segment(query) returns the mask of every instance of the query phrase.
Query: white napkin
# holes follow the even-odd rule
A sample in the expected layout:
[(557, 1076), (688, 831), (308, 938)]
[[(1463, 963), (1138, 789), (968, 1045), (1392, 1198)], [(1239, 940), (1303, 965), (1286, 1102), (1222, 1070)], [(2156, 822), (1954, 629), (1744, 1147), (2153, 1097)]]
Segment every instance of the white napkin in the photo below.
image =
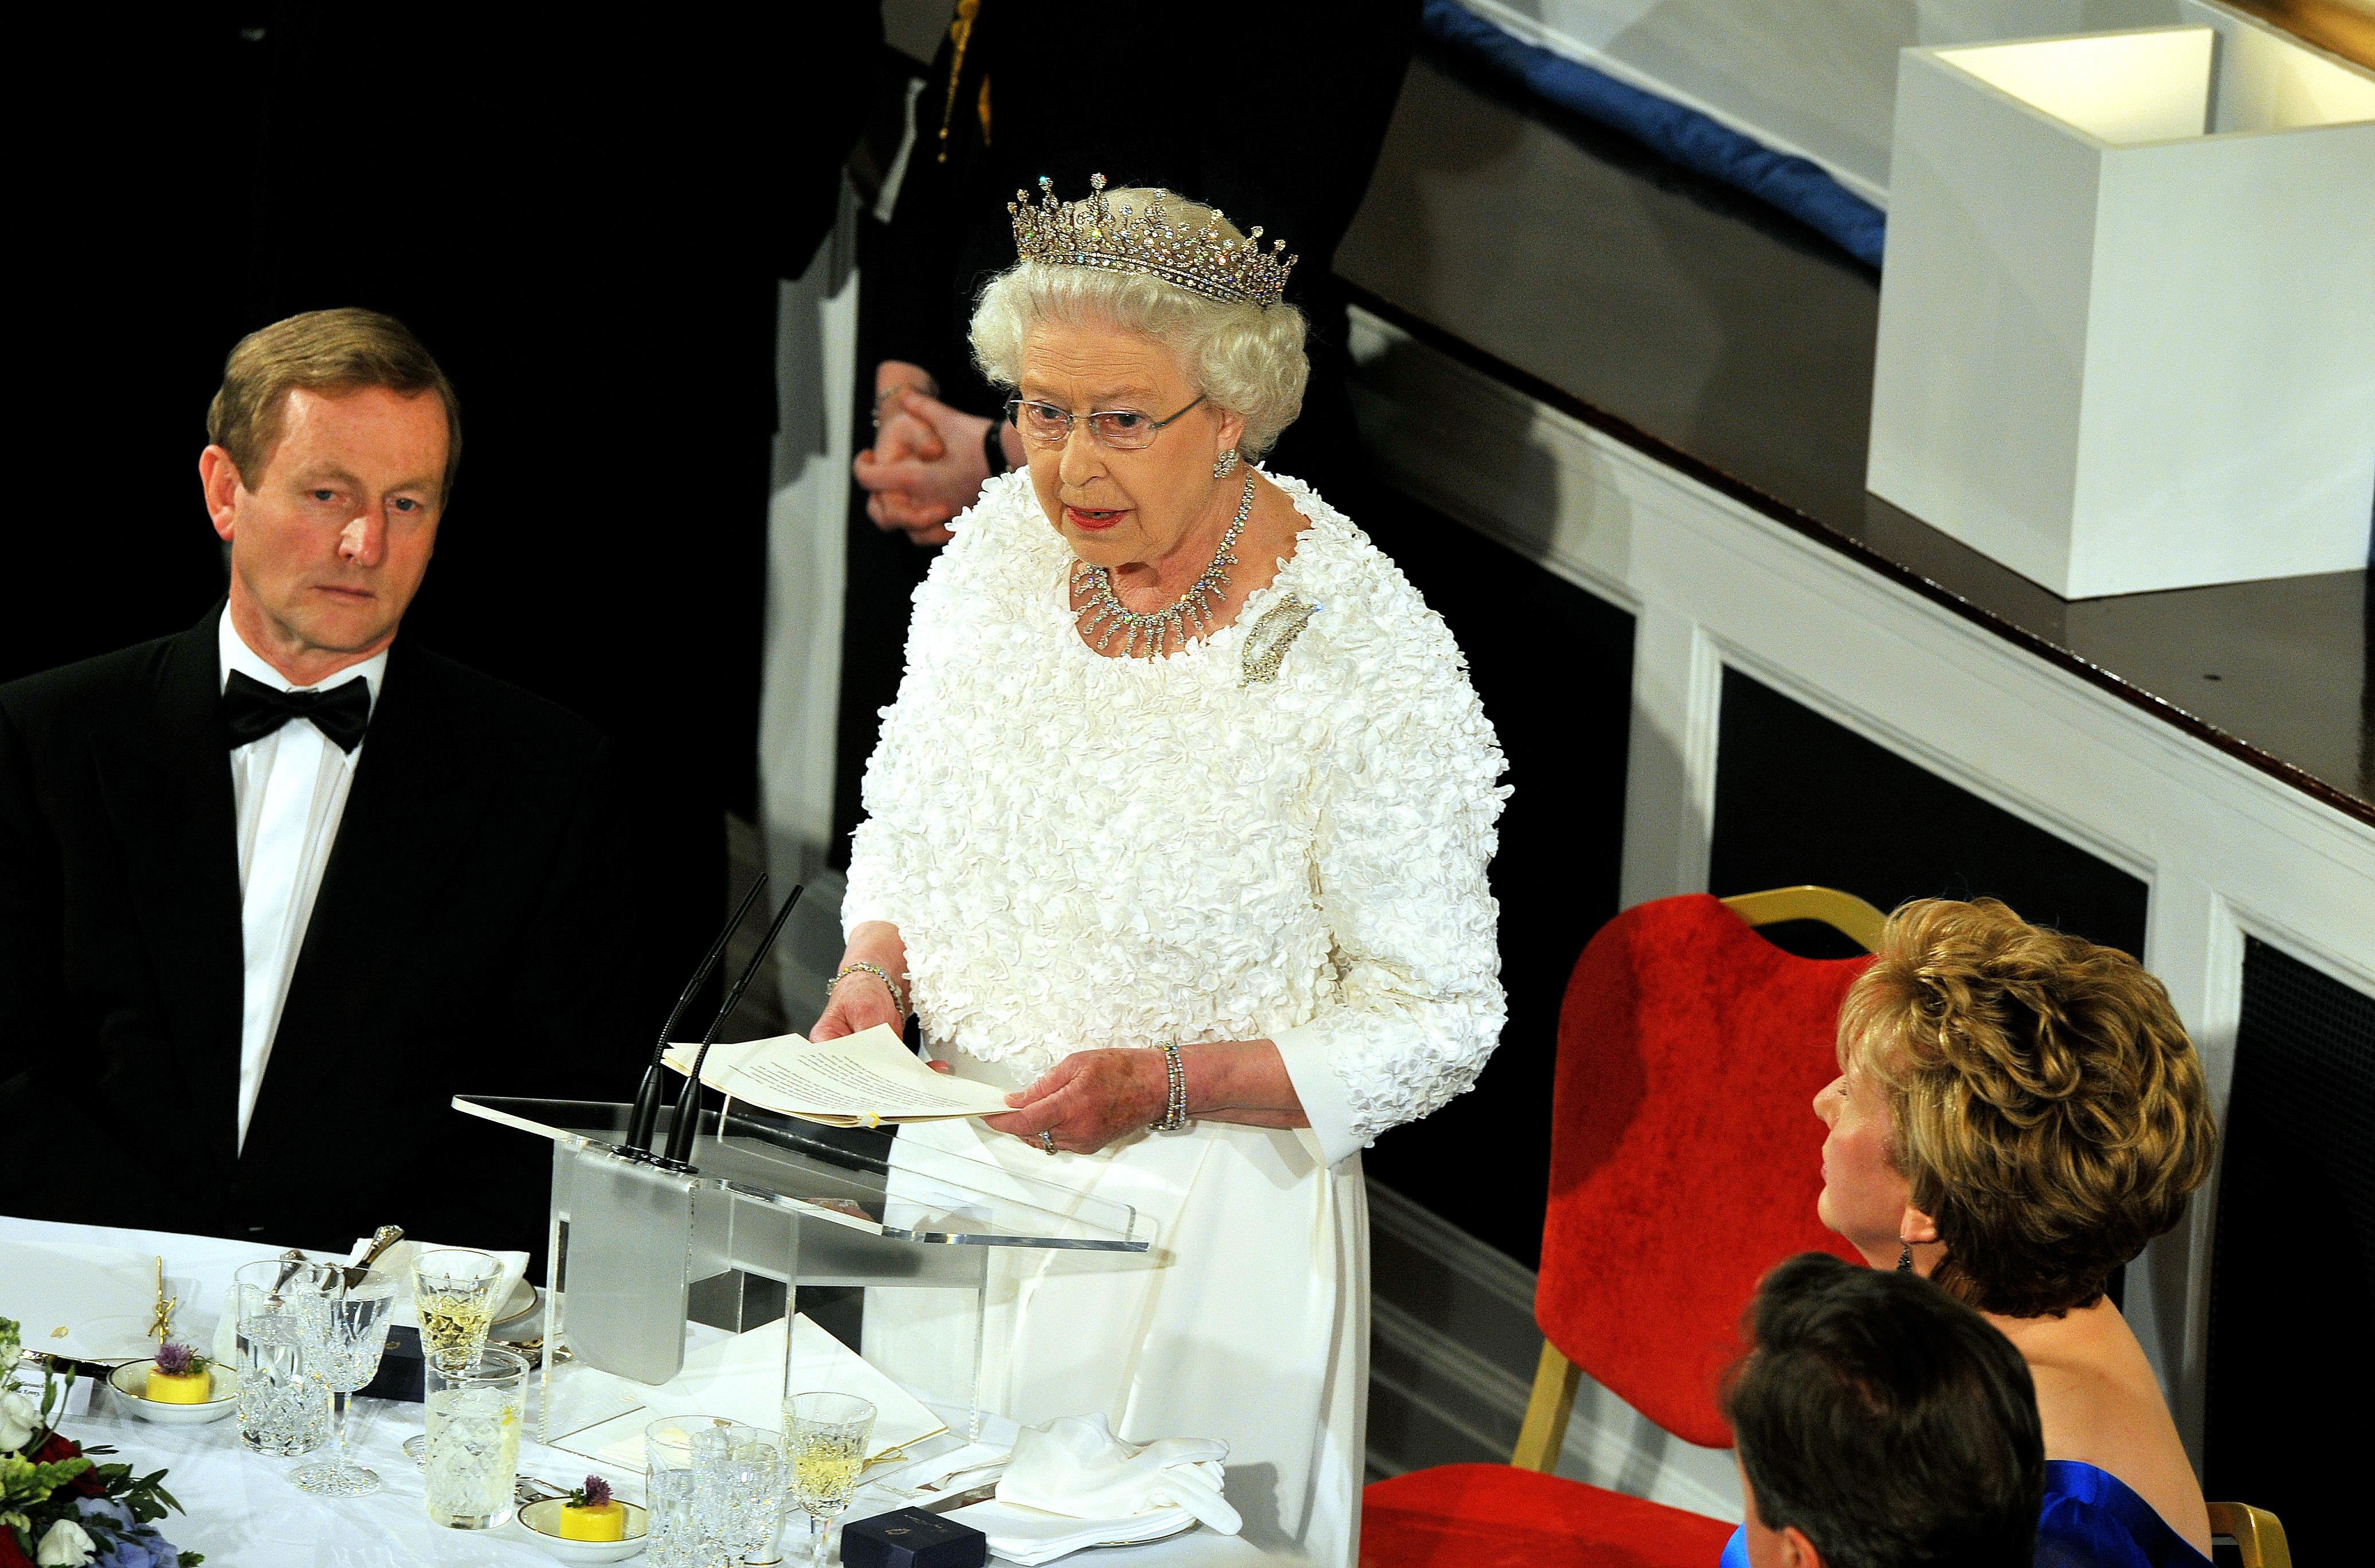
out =
[(1010, 1451), (1005, 1447), (975, 1441), (903, 1468), (868, 1482), (902, 1498), (926, 1500), (952, 1495), (990, 1483), (1002, 1472)]
[[(20, 1320), (24, 1350), (91, 1362), (124, 1362), (154, 1354), (157, 1343), (148, 1336), (156, 1300), (156, 1257), (125, 1248), (57, 1242), (0, 1241), (0, 1315)], [(187, 1295), (189, 1290), (168, 1283), (168, 1292)]]
[(1168, 1438), (1143, 1444), (1129, 1444), (1114, 1437), (1104, 1414), (1058, 1419), (1020, 1433), (993, 1501), (955, 1511), (947, 1516), (983, 1531), (993, 1552), (1026, 1565), (1045, 1562), (1088, 1547), (1154, 1540), (1200, 1522), (1223, 1534), (1235, 1535), (1243, 1520), (1223, 1495), (1225, 1443), (1214, 1439)]
[[(697, 1413), (737, 1420), (771, 1432), (782, 1431), (782, 1404), (786, 1385), (785, 1319), (689, 1351), (679, 1377), (658, 1389), (615, 1380), (636, 1399), (636, 1410), (554, 1440), (553, 1446), (632, 1469), (645, 1464), (644, 1430), (659, 1416)], [(946, 1432), (940, 1419), (802, 1314), (797, 1318), (788, 1383), (795, 1391), (819, 1390), (856, 1394), (877, 1406), (869, 1459)]]

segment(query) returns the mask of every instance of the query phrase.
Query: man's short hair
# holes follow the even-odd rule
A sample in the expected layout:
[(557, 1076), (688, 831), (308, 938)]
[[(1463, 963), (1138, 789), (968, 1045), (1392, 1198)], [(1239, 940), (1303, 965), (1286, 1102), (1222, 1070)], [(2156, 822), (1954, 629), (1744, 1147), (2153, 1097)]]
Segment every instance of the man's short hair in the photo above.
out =
[(1976, 1313), (1920, 1276), (1854, 1267), (1828, 1255), (1810, 1253), (1787, 1260), (1768, 1273), (1748, 1314), (1754, 1349), (1731, 1373), (1723, 1400), (1758, 1517), (1772, 1530), (1793, 1527), (1803, 1533), (1829, 1568), (2026, 1568), (2032, 1560), (2043, 1491), (2043, 1447), (2030, 1371), (2012, 1343)]
[(280, 434), (289, 392), (301, 389), (331, 395), (376, 386), (408, 397), (433, 390), (444, 407), (450, 441), (442, 491), (451, 493), (461, 454), (461, 429), (457, 397), (445, 373), (412, 332), (391, 315), (359, 308), (339, 308), (298, 313), (246, 335), (235, 345), (226, 362), (222, 383), (207, 409), (208, 441), (229, 453), (244, 486), (258, 486)]

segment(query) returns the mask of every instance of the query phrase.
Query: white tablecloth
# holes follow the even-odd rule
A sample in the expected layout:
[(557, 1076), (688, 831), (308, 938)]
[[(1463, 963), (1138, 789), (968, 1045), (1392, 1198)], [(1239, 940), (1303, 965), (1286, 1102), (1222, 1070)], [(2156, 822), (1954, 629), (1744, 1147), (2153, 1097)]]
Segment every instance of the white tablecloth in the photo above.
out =
[[(199, 1426), (168, 1428), (138, 1420), (101, 1389), (89, 1413), (66, 1420), (64, 1433), (86, 1445), (109, 1444), (139, 1471), (168, 1466), (167, 1486), (189, 1511), (160, 1522), (165, 1537), (226, 1568), (377, 1568), (393, 1564), (434, 1563), (467, 1568), (544, 1568), (552, 1562), (514, 1522), (492, 1532), (460, 1532), (432, 1525), (425, 1513), (420, 1474), (398, 1445), (421, 1427), (419, 1405), (354, 1400), (349, 1435), (357, 1458), (381, 1474), (386, 1490), (365, 1499), (325, 1500), (306, 1494), (284, 1478), (307, 1460), (277, 1460), (253, 1454), (240, 1444), (235, 1417)], [(165, 1257), (170, 1276), (200, 1284), (178, 1318), (203, 1344), (237, 1267), (279, 1250), (260, 1244), (163, 1232), (77, 1226), (0, 1216), (0, 1238), (119, 1246)], [(1146, 1547), (1098, 1550), (1069, 1560), (1095, 1568), (1192, 1568), (1258, 1562), (1263, 1555), (1252, 1542), (1201, 1529)], [(575, 1485), (591, 1468), (606, 1475), (624, 1499), (644, 1500), (643, 1476), (523, 1441), (521, 1472), (558, 1484)], [(862, 1517), (898, 1506), (901, 1500), (870, 1488), (860, 1492), (847, 1518)], [(804, 1562), (806, 1518), (794, 1510), (786, 1529), (786, 1563)]]

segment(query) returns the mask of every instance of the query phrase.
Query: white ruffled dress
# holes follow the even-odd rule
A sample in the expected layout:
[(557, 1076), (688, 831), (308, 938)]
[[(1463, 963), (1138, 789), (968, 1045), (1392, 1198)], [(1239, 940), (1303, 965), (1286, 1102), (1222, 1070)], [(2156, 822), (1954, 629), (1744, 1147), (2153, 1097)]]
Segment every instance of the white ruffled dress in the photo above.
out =
[[(904, 680), (868, 769), (845, 906), (845, 925), (886, 920), (902, 932), (926, 1050), (963, 1076), (1020, 1088), (1074, 1050), (1269, 1038), (1278, 1044), (1312, 1127), (1296, 1133), (1201, 1122), (1183, 1136), (1133, 1135), (1092, 1156), (1057, 1155), (968, 1122), (908, 1127), (902, 1135), (1134, 1206), (1157, 1225), (1157, 1249), (1140, 1260), (1059, 1250), (993, 1256), (982, 1400), (1024, 1423), (1101, 1410), (1123, 1438), (1221, 1437), (1231, 1444), (1232, 1491), (1254, 1545), (1329, 1563), (1354, 1562), (1365, 1407), (1368, 1258), (1359, 1149), (1472, 1085), (1506, 1016), (1486, 867), (1495, 847), (1504, 761), (1447, 628), (1367, 536), (1295, 479), (1275, 478), (1306, 520), (1294, 554), (1228, 626), (1164, 659), (1105, 657), (1081, 641), (1066, 599), (1070, 554), (1020, 472), (990, 482), (916, 593)], [(945, 1329), (899, 1291), (868, 1303), (866, 1354), (893, 1371), (928, 1360)], [(1266, 680), (1247, 639), (1290, 595), (1317, 607)]]

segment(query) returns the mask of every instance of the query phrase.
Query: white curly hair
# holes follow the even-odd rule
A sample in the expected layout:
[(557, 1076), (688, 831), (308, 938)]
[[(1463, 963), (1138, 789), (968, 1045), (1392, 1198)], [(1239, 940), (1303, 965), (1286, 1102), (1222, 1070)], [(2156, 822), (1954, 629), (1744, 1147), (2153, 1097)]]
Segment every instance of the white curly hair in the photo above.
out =
[[(1170, 352), (1210, 403), (1246, 420), (1238, 449), (1250, 459), (1266, 454), (1300, 412), (1309, 372), (1306, 319), (1296, 308), (1280, 301), (1266, 308), (1211, 300), (1167, 281), (1133, 272), (1022, 261), (985, 286), (971, 320), (970, 337), (976, 362), (989, 381), (1010, 389), (1019, 383), (1023, 349), (1033, 331), (1044, 324), (1104, 324), (1146, 336)], [(1159, 201), (1173, 224), (1198, 230), (1218, 216), (1211, 208), (1155, 187), (1105, 191), (1106, 204), (1142, 212)], [(1244, 236), (1223, 218), (1218, 226), (1231, 239)]]

